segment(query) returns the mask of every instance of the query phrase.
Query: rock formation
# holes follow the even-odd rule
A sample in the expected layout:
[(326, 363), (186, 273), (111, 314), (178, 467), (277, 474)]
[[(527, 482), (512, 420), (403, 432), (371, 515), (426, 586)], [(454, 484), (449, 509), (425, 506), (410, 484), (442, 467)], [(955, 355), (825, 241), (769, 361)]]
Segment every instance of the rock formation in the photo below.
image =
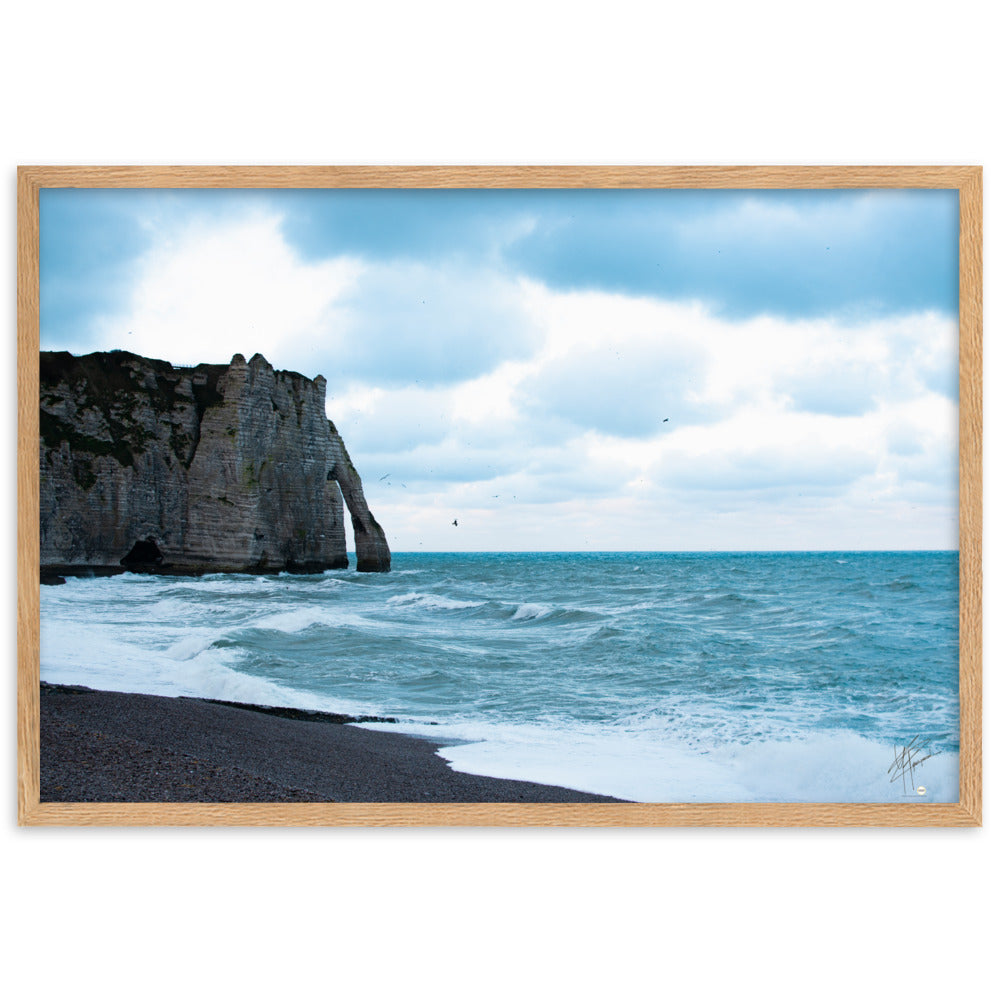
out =
[(343, 507), (346, 499), (354, 530), (358, 571), (389, 571), (390, 555), (383, 531), (369, 511), (358, 474), (337, 431), (325, 414), (326, 380), (273, 369), (259, 353), (248, 362), (238, 353), (228, 365), (203, 364), (186, 369), (119, 350), (76, 357), (66, 352), (40, 353), (40, 524), (42, 573), (136, 570), (165, 573), (315, 571), (348, 566)]

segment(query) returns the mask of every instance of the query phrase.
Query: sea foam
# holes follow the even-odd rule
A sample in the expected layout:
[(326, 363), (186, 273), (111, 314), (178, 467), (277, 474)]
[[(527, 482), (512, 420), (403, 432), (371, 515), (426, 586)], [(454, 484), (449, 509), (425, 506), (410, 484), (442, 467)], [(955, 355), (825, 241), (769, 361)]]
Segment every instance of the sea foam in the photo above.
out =
[[(953, 802), (958, 800), (958, 754), (942, 752), (923, 763), (903, 782), (902, 776), (894, 781), (890, 775), (897, 747), (848, 733), (814, 736), (805, 739), (703, 747), (699, 750), (643, 732), (605, 731), (599, 727), (493, 725), (471, 722), (432, 726), (409, 722), (395, 729), (430, 738), (460, 741), (437, 751), (457, 771), (492, 777), (534, 781), (640, 802), (776, 802), (821, 801), (853, 803), (874, 802)], [(376, 723), (364, 727), (384, 730), (391, 727)]]
[(441, 595), (425, 593), (411, 592), (406, 594), (394, 596), (387, 599), (386, 605), (404, 607), (409, 606), (431, 610), (457, 610), (484, 606), (485, 601), (467, 600), (456, 599)]
[(551, 613), (553, 609), (548, 605), (532, 603), (526, 603), (518, 606), (512, 616), (512, 620), (531, 620), (543, 617)]

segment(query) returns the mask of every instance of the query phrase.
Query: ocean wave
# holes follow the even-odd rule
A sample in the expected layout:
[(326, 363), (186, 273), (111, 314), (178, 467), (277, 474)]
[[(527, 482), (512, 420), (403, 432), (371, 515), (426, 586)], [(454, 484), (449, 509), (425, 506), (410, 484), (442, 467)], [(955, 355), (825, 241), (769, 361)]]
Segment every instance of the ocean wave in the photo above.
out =
[(402, 681), (403, 686), (410, 689), (425, 690), (436, 690), (443, 685), (446, 687), (458, 683), (459, 679), (452, 672), (442, 668), (429, 668)]
[[(321, 575), (321, 585), (334, 584), (339, 584), (347, 586), (363, 586), (370, 581), (370, 575), (347, 569), (325, 570)], [(291, 574), (284, 578), (293, 583), (304, 583), (309, 586), (314, 586), (315, 578), (297, 574)]]
[(714, 593), (692, 594), (684, 598), (682, 603), (689, 604), (697, 604), (703, 607), (725, 607), (730, 608), (760, 606), (761, 602), (755, 598), (730, 592), (724, 594)]
[(585, 641), (590, 642), (599, 642), (618, 638), (625, 634), (624, 630), (622, 629), (607, 625), (602, 625), (597, 628), (588, 635)]
[(636, 611), (650, 610), (662, 606), (662, 601), (647, 600), (632, 604), (622, 605), (618, 607), (611, 607), (600, 610), (615, 614), (624, 614)]
[[(184, 622), (190, 621), (194, 609), (190, 597), (165, 595), (154, 603), (147, 605), (141, 605), (142, 613), (149, 621), (158, 623), (179, 621)], [(218, 615), (227, 611), (225, 603), (211, 603), (199, 602), (197, 606), (197, 614), (202, 615)]]
[(278, 589), (278, 579), (261, 576), (214, 574), (200, 577), (176, 578), (163, 577), (158, 579), (171, 581), (163, 596), (186, 596), (204, 594), (221, 594), (233, 599), (245, 596), (251, 596), (258, 598), (264, 594)]
[(431, 610), (444, 610), (448, 611), (482, 607), (488, 602), (482, 601), (469, 601), (456, 599), (441, 595), (413, 592), (388, 598), (386, 602), (387, 606), (425, 608)]
[(275, 631), (295, 634), (317, 625), (336, 625), (340, 623), (332, 620), (329, 615), (325, 615), (318, 609), (314, 607), (304, 608), (279, 612), (246, 622), (244, 627), (262, 630)]
[(512, 616), (512, 620), (532, 620), (540, 618), (550, 614), (553, 610), (552, 606), (542, 604), (526, 603), (518, 606)]
[(522, 624), (542, 620), (551, 624), (562, 624), (581, 623), (605, 620), (611, 616), (611, 612), (584, 608), (576, 608), (538, 602), (525, 602), (516, 604), (494, 601), (471, 602), (472, 610), (468, 617), (475, 620)]
[(223, 638), (225, 633), (204, 630), (200, 630), (194, 633), (186, 635), (181, 639), (174, 643), (166, 650), (165, 655), (176, 660), (190, 660), (212, 647), (219, 639)]

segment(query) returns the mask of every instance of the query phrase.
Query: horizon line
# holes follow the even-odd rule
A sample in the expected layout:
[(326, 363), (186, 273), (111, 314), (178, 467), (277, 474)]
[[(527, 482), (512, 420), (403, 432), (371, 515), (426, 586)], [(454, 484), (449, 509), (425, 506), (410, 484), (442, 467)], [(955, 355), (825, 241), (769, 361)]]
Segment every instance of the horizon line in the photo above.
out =
[[(872, 554), (953, 553), (958, 554), (960, 550), (956, 548), (921, 548), (905, 549), (899, 548), (877, 549), (714, 549), (650, 549), (646, 550), (628, 549), (585, 549), (495, 550), (485, 549), (479, 550), (409, 549), (393, 550), (391, 555), (502, 555), (506, 554), (523, 555), (571, 555), (604, 554), (643, 555), (648, 554), (669, 555), (724, 554)], [(356, 556), (354, 551), (349, 549), (347, 555)]]

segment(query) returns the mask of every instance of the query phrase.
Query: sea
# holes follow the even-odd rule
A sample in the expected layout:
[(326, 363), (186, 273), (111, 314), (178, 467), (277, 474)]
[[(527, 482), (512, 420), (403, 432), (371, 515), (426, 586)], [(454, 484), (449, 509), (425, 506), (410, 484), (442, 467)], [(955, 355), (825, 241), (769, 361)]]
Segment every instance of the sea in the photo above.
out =
[(394, 719), (361, 725), (426, 737), (442, 745), (438, 753), (457, 771), (552, 784), (644, 802), (953, 802), (958, 800), (958, 556), (957, 552), (633, 553), (395, 553), (390, 574), (361, 574), (349, 569), (314, 575), (209, 575), (197, 578), (126, 574), (41, 588), (41, 679), (117, 691), (192, 696)]

